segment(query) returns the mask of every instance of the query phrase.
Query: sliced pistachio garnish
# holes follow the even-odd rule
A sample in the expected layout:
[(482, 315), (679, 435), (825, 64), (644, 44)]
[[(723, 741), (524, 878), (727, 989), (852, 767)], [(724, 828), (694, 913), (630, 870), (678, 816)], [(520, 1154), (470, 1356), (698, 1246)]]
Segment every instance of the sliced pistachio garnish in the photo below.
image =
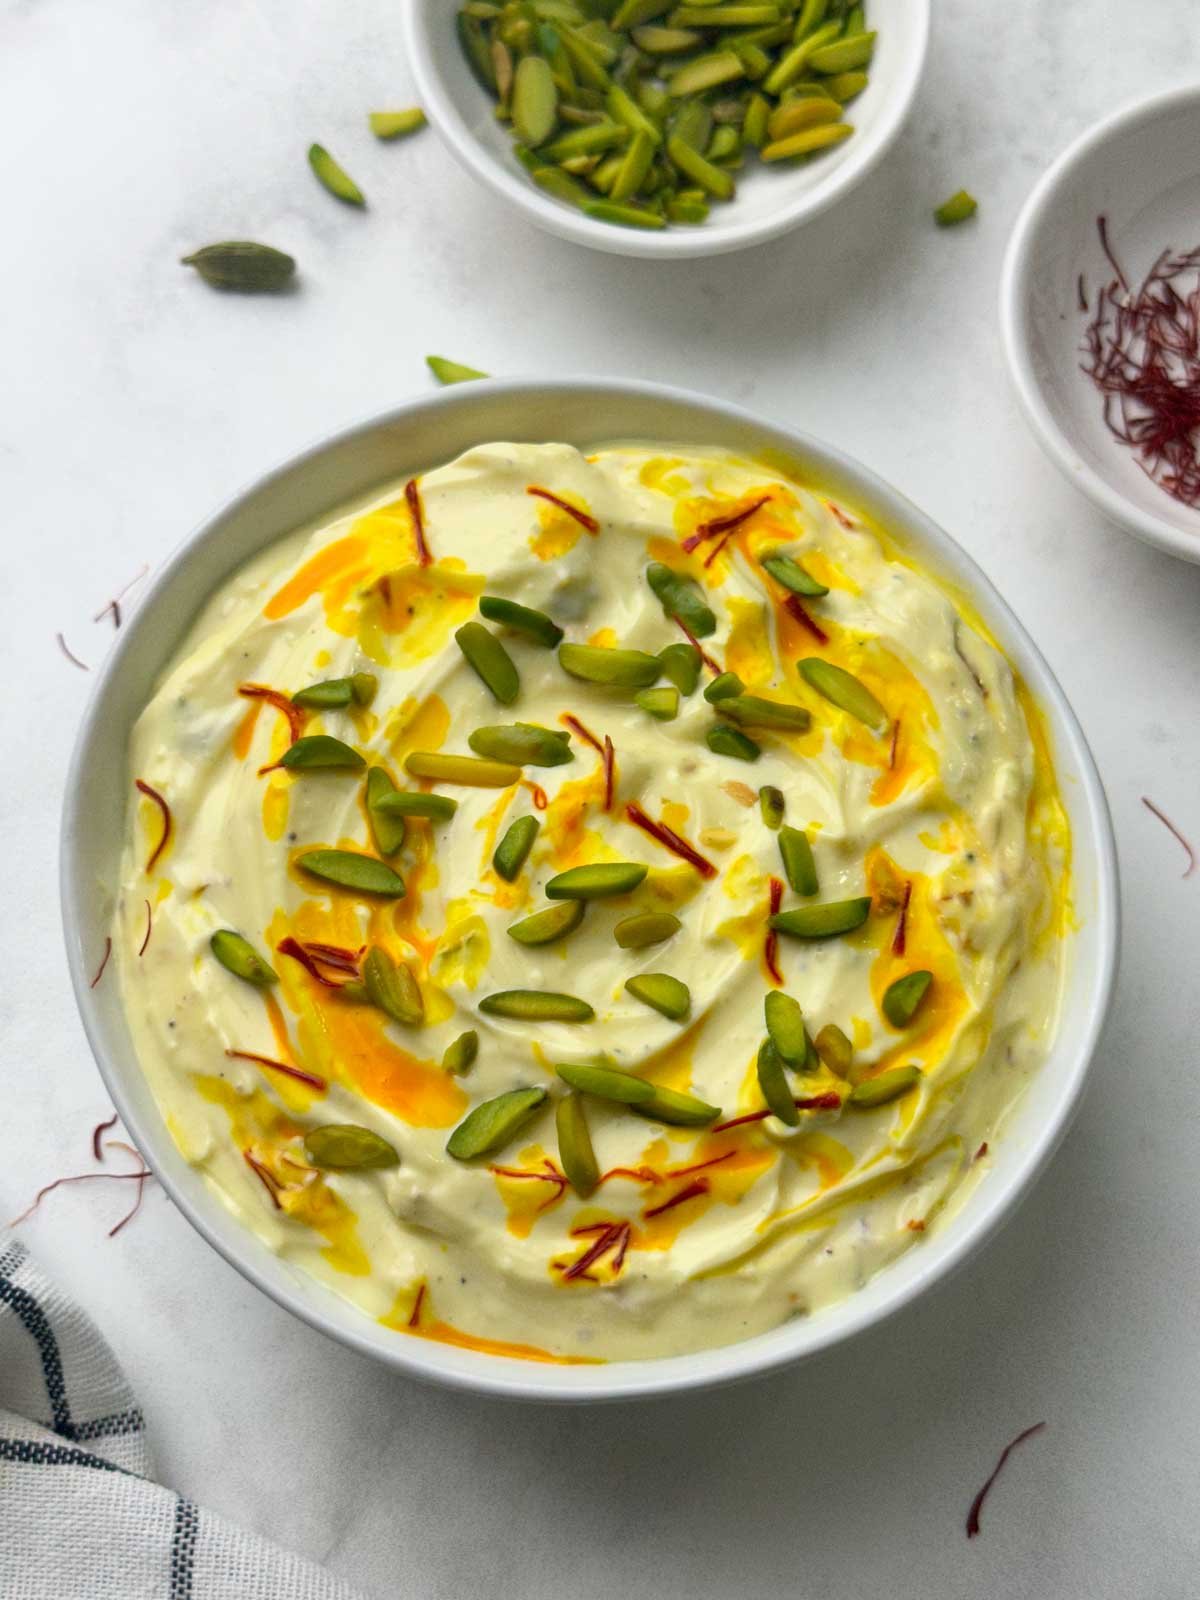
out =
[(690, 1011), (691, 998), (688, 986), (680, 980), (666, 973), (653, 973), (634, 976), (626, 980), (624, 987), (632, 996), (671, 1020), (680, 1021), (686, 1018)]
[(672, 643), (659, 652), (658, 659), (662, 674), (685, 696), (691, 695), (698, 685), (701, 666), (700, 651), (689, 643)]
[(591, 1021), (596, 1013), (590, 1004), (576, 996), (550, 991), (514, 989), (496, 992), (483, 998), (479, 1003), (479, 1009), (486, 1014), (517, 1020), (579, 1022)]
[(860, 32), (855, 36), (825, 45), (810, 55), (809, 64), (814, 71), (823, 74), (835, 74), (862, 68), (870, 62), (876, 38), (876, 32)]
[(809, 897), (818, 892), (819, 884), (810, 840), (805, 832), (783, 824), (779, 831), (779, 849), (788, 883), (795, 892)]
[(635, 703), (658, 721), (668, 721), (676, 718), (679, 710), (680, 691), (674, 686), (663, 686), (636, 691), (634, 698)]
[(813, 1045), (819, 1060), (836, 1076), (844, 1078), (848, 1076), (853, 1064), (853, 1045), (847, 1034), (837, 1025), (830, 1023), (819, 1029)]
[(761, 814), (765, 825), (775, 832), (781, 827), (785, 813), (785, 798), (781, 790), (774, 786), (764, 784), (759, 791), (759, 798)]
[(354, 1124), (328, 1124), (309, 1129), (305, 1134), (303, 1141), (306, 1157), (311, 1164), (320, 1169), (354, 1171), (390, 1168), (399, 1164), (399, 1154), (389, 1142), (370, 1129)]
[(768, 922), (772, 929), (796, 938), (819, 939), (837, 936), (853, 931), (865, 922), (871, 908), (871, 897), (859, 897), (837, 902), (828, 902), (777, 913), (769, 917)]
[(193, 267), (206, 283), (219, 288), (248, 293), (278, 291), (292, 280), (296, 264), (293, 257), (272, 247), (250, 241), (228, 241), (204, 247), (180, 259), (182, 263)]
[(708, 637), (716, 631), (716, 616), (703, 597), (703, 592), (695, 581), (660, 562), (651, 562), (646, 570), (647, 583), (660, 602), (666, 616), (676, 618), (697, 638)]
[(544, 888), (547, 898), (554, 900), (591, 900), (629, 893), (640, 885), (649, 870), (644, 864), (627, 862), (604, 862), (571, 868), (550, 879)]
[(856, 1085), (847, 1098), (850, 1105), (860, 1109), (869, 1109), (889, 1103), (908, 1091), (920, 1081), (922, 1075), (920, 1069), (913, 1064), (885, 1071)]
[(654, 1086), (646, 1080), (634, 1074), (603, 1065), (556, 1063), (554, 1069), (559, 1077), (573, 1089), (603, 1099), (625, 1104), (645, 1103), (654, 1097)]
[(411, 108), (395, 111), (370, 112), (368, 118), (370, 130), (378, 139), (388, 141), (408, 136), (424, 127), (426, 123), (425, 113), (419, 108)]
[(470, 1070), (478, 1056), (479, 1046), (478, 1033), (474, 1030), (466, 1030), (452, 1041), (445, 1049), (442, 1059), (443, 1070), (452, 1075), (464, 1075)]
[(799, 562), (787, 555), (777, 554), (762, 558), (762, 566), (774, 579), (791, 592), (805, 597), (818, 598), (829, 594), (828, 588), (814, 579)]
[(393, 789), (390, 793), (381, 796), (376, 802), (377, 810), (384, 815), (403, 818), (415, 817), (433, 821), (447, 821), (452, 818), (457, 810), (458, 802), (449, 796), (421, 791)]
[(954, 226), (970, 219), (978, 210), (978, 202), (967, 190), (961, 189), (935, 209), (934, 216), (939, 226), (944, 227)]
[(558, 1101), (555, 1114), (560, 1165), (564, 1174), (577, 1194), (586, 1200), (598, 1185), (600, 1174), (587, 1123), (583, 1102), (579, 1094), (573, 1091)]
[(267, 987), (277, 981), (277, 975), (271, 967), (245, 938), (233, 930), (219, 930), (211, 936), (210, 947), (217, 960), (229, 971), (244, 981), (257, 987)]
[(362, 853), (333, 849), (316, 849), (305, 852), (298, 857), (297, 865), (311, 875), (342, 888), (360, 893), (398, 899), (406, 893), (402, 876), (384, 862)]
[(703, 690), (704, 698), (711, 703), (744, 694), (745, 685), (735, 672), (727, 671), (719, 673)]
[(543, 1106), (548, 1098), (548, 1091), (540, 1086), (510, 1091), (487, 1101), (474, 1108), (454, 1130), (446, 1144), (446, 1151), (457, 1160), (469, 1160), (494, 1153), (509, 1143)]
[(705, 1126), (717, 1120), (721, 1114), (720, 1108), (712, 1105), (695, 1096), (656, 1085), (651, 1099), (631, 1107), (638, 1115), (670, 1125), (689, 1126)]
[(633, 689), (651, 687), (660, 676), (662, 669), (659, 659), (640, 651), (569, 643), (563, 642), (558, 648), (558, 660), (564, 671), (579, 680), (602, 685)]
[(530, 723), (516, 723), (511, 725), (487, 726), (473, 730), (468, 737), (468, 745), (479, 756), (513, 764), (552, 767), (572, 761), (574, 757), (567, 730), (554, 730)]
[(588, 201), (582, 208), (588, 217), (616, 225), (654, 230), (665, 228), (665, 219), (662, 213), (629, 203), (621, 204), (605, 200)]
[(313, 172), (326, 190), (343, 202), (364, 208), (367, 202), (361, 189), (333, 157), (320, 144), (314, 143), (309, 148), (308, 159)]
[(414, 751), (405, 758), (405, 769), (411, 776), (459, 786), (501, 788), (510, 786), (518, 781), (521, 775), (520, 766), (472, 757), (431, 752)]
[(499, 876), (508, 882), (514, 882), (519, 875), (528, 857), (540, 829), (540, 822), (533, 816), (527, 815), (516, 819), (511, 823), (497, 846), (492, 859), (492, 866)]
[(749, 762), (757, 760), (761, 754), (761, 747), (753, 740), (739, 729), (726, 724), (715, 724), (706, 730), (705, 739), (710, 750), (714, 753)]
[(362, 671), (352, 674), (349, 680), (351, 688), (352, 698), (355, 704), (364, 707), (371, 705), (378, 691), (378, 679), (376, 675), (369, 672)]
[(763, 1039), (757, 1055), (756, 1068), (759, 1087), (768, 1108), (780, 1120), (789, 1126), (797, 1126), (800, 1119), (784, 1069), (782, 1058), (771, 1038)]
[(363, 963), (362, 976), (369, 1001), (394, 1020), (406, 1026), (417, 1026), (424, 1022), (424, 1006), (419, 987), (407, 965), (395, 961), (385, 949), (376, 945), (368, 953)]
[(500, 640), (480, 623), (468, 622), (456, 630), (454, 637), (467, 662), (500, 704), (511, 704), (518, 696), (520, 685), (517, 669)]
[(529, 946), (540, 946), (554, 942), (572, 932), (582, 922), (585, 908), (582, 900), (568, 900), (546, 908), (510, 926), (507, 930), (509, 936), (519, 943)]
[(811, 714), (807, 708), (748, 694), (739, 693), (720, 697), (716, 703), (718, 713), (734, 721), (740, 726), (796, 732), (806, 732), (811, 725)]
[(550, 64), (540, 56), (528, 54), (517, 63), (512, 88), (510, 109), (514, 132), (526, 146), (535, 147), (545, 142), (553, 131), (557, 120), (558, 91)]
[(819, 658), (811, 657), (799, 661), (798, 668), (805, 679), (820, 695), (878, 733), (890, 720), (885, 709), (861, 681), (843, 668)]
[(479, 601), (479, 611), (486, 619), (497, 623), (519, 633), (545, 647), (552, 648), (559, 644), (563, 637), (563, 629), (544, 613), (499, 596), (483, 595)]
[(780, 990), (770, 990), (764, 998), (764, 1014), (768, 1034), (779, 1055), (787, 1064), (797, 1068), (803, 1067), (808, 1059), (809, 1044), (801, 1008), (796, 1000)]
[(767, 145), (760, 152), (763, 162), (769, 162), (811, 155), (841, 143), (855, 132), (854, 126), (846, 123), (827, 123), (823, 125), (809, 128)]
[(366, 765), (363, 756), (342, 741), (327, 734), (301, 736), (283, 754), (280, 764), (290, 772), (327, 769), (358, 770)]
[(382, 801), (398, 792), (385, 768), (374, 766), (369, 769), (366, 782), (365, 801), (369, 824), (376, 847), (381, 855), (390, 857), (398, 852), (405, 840), (406, 826), (404, 817), (382, 809)]
[(933, 974), (927, 970), (919, 970), (907, 974), (895, 980), (885, 992), (882, 1001), (882, 1009), (885, 1017), (895, 1028), (905, 1028), (911, 1023), (924, 1001), (933, 981)]
[(488, 378), (488, 374), (478, 369), (435, 355), (427, 355), (425, 359), (428, 367), (439, 383), (449, 385)]
[(643, 912), (623, 919), (614, 926), (613, 933), (617, 944), (623, 949), (642, 949), (668, 940), (683, 927), (680, 919), (670, 912)]

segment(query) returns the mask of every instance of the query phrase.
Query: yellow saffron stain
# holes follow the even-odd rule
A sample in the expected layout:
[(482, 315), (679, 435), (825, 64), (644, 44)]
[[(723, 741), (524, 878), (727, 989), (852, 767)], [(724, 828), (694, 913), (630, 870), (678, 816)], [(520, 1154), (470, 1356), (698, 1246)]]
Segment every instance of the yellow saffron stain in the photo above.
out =
[(514, 1160), (499, 1159), (488, 1168), (505, 1209), (507, 1231), (516, 1238), (527, 1238), (541, 1215), (557, 1206), (567, 1192), (566, 1181), (559, 1168), (542, 1146), (535, 1144), (521, 1151)]
[(415, 565), (385, 573), (364, 597), (356, 626), (342, 631), (356, 633), (361, 648), (371, 660), (382, 666), (401, 667), (429, 659), (444, 649), (454, 628), (471, 617), (485, 579), (466, 572), (455, 558), (427, 567)]
[(701, 1015), (667, 1045), (646, 1059), (639, 1074), (659, 1086), (686, 1093), (691, 1087), (694, 1051), (707, 1021), (707, 1015)]
[(642, 485), (677, 499), (690, 492), (691, 482), (685, 471), (685, 461), (676, 457), (651, 457), (642, 464), (638, 476)]
[(413, 1291), (409, 1289), (401, 1291), (392, 1310), (379, 1320), (383, 1326), (400, 1333), (483, 1354), (541, 1363), (565, 1365), (604, 1364), (596, 1358), (558, 1355), (533, 1345), (500, 1340), (471, 1334), (446, 1322), (428, 1317), (425, 1311), (430, 1299), (427, 1295), (419, 1314), (420, 1319), (417, 1325), (409, 1325), (414, 1310)]
[(724, 663), (727, 670), (735, 672), (749, 689), (757, 689), (769, 684), (776, 671), (776, 663), (767, 626), (767, 608), (761, 602), (734, 595), (729, 598), (728, 604), (731, 626), (725, 650)]
[(282, 838), (287, 828), (290, 806), (290, 782), (281, 778), (269, 778), (264, 789), (262, 804), (262, 816), (264, 833), (269, 840), (276, 842)]
[(534, 555), (542, 561), (554, 560), (570, 552), (585, 531), (583, 525), (560, 508), (538, 497), (531, 497), (531, 503), (537, 507), (538, 532), (530, 536), (529, 547)]
[(604, 626), (592, 633), (587, 641), (589, 645), (600, 648), (617, 648), (619, 641), (616, 631), (610, 626)]
[[(439, 695), (432, 694), (421, 700), (408, 698), (391, 714), (385, 729), (385, 737), (395, 761), (400, 765), (409, 753), (415, 750), (430, 751), (440, 750), (449, 732), (450, 714), (448, 707)], [(402, 787), (405, 780), (402, 776), (399, 781)]]
[(487, 968), (491, 952), (489, 933), (484, 919), (473, 910), (466, 898), (451, 901), (447, 907), (445, 930), (439, 941), (431, 963), (431, 971), (438, 984), (446, 987), (458, 983), (472, 991), (477, 987)]
[(563, 783), (543, 815), (543, 836), (557, 870), (594, 861), (621, 859), (600, 832), (587, 826), (591, 812), (601, 814), (605, 791), (603, 768), (598, 762), (595, 769), (584, 777)]
[(237, 760), (244, 760), (248, 754), (253, 740), (254, 733), (263, 702), (259, 700), (251, 700), (247, 702), (246, 709), (235, 730), (231, 743), (232, 753)]

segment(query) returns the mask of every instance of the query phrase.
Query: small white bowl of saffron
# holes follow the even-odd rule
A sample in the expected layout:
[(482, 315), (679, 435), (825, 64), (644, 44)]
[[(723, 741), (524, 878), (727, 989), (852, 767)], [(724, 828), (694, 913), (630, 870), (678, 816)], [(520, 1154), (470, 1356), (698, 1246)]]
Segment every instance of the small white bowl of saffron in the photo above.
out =
[(1137, 537), (1184, 560), (1200, 563), (1200, 85), (1136, 102), (1083, 134), (1048, 170), (1029, 197), (1013, 233), (1002, 274), (1001, 317), (1007, 357), (1024, 411), (1047, 456), (1114, 522)]

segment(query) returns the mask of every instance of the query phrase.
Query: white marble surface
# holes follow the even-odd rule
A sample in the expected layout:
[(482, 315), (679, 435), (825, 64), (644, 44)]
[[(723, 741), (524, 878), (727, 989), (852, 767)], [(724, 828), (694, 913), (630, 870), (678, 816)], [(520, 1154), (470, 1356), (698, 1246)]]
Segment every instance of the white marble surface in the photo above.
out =
[[(54, 1194), (25, 1230), (32, 1246), (98, 1316), (144, 1396), (163, 1478), (251, 1527), (322, 1559), (373, 1594), (603, 1600), (626, 1590), (672, 1600), (717, 1597), (1168, 1600), (1196, 1594), (1200, 1344), (1196, 1334), (1199, 876), (1182, 883), (1180, 849), (1138, 802), (1147, 793), (1199, 837), (1200, 571), (1143, 548), (1103, 524), (1042, 459), (1017, 412), (1000, 359), (995, 302), (1000, 255), (1016, 210), (1040, 169), (1076, 132), (1123, 100), (1197, 76), (1200, 48), (1192, 0), (942, 1), (927, 78), (911, 126), (879, 172), (816, 227), (749, 254), (668, 267), (590, 254), (533, 233), (460, 174), (431, 133), (400, 147), (375, 146), (362, 128), (365, 109), (409, 98), (393, 1), (241, 0), (0, 0), (0, 149), (4, 149), (0, 425), (6, 741), (0, 827), (8, 845), (0, 936), (0, 1216), (12, 1216), (50, 1176), (85, 1168), (87, 1132), (107, 1107), (68, 993), (55, 897), (57, 815), (67, 753), (89, 684), (53, 647), (58, 627), (87, 661), (101, 658), (110, 634), (90, 616), (145, 560), (155, 564), (217, 502), (300, 444), (423, 388), (428, 349), (502, 372), (573, 372), (657, 376), (742, 401), (857, 452), (949, 527), (989, 570), (1041, 643), (1080, 713), (1110, 792), (1123, 860), (1127, 940), (1118, 1000), (1081, 1117), (1049, 1173), (998, 1242), (943, 1289), (868, 1338), (790, 1374), (714, 1396), (597, 1412), (520, 1409), (427, 1390), (377, 1369), (290, 1320), (215, 1257), (159, 1193), (117, 1241), (104, 1238), (125, 1197), (87, 1186)], [(174, 263), (187, 247), (249, 233), (295, 251), (304, 289), (273, 303), (215, 296)], [(974, 1544), (962, 1534), (966, 1503), (1007, 1437), (1043, 1417), (1049, 1429), (1010, 1464)], [(303, 159), (313, 137), (344, 158), (373, 200), (365, 216), (340, 208), (314, 185)], [(979, 222), (949, 235), (931, 227), (929, 207), (964, 182), (982, 198)]]

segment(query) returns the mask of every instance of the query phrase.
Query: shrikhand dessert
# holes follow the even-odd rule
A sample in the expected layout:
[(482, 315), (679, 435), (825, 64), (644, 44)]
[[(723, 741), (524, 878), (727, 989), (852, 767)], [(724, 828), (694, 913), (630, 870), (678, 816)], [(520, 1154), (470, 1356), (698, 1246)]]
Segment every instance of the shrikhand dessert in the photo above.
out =
[(661, 1357), (734, 1342), (842, 1301), (940, 1224), (980, 1180), (1007, 1117), (1053, 1041), (1067, 956), (1070, 836), (1038, 710), (978, 618), (888, 535), (786, 467), (712, 451), (496, 444), (481, 447), (263, 551), (210, 599), (136, 725), (114, 960), (136, 1050), (179, 1149), (258, 1239), (396, 1333), (490, 1352), (566, 1362)]

